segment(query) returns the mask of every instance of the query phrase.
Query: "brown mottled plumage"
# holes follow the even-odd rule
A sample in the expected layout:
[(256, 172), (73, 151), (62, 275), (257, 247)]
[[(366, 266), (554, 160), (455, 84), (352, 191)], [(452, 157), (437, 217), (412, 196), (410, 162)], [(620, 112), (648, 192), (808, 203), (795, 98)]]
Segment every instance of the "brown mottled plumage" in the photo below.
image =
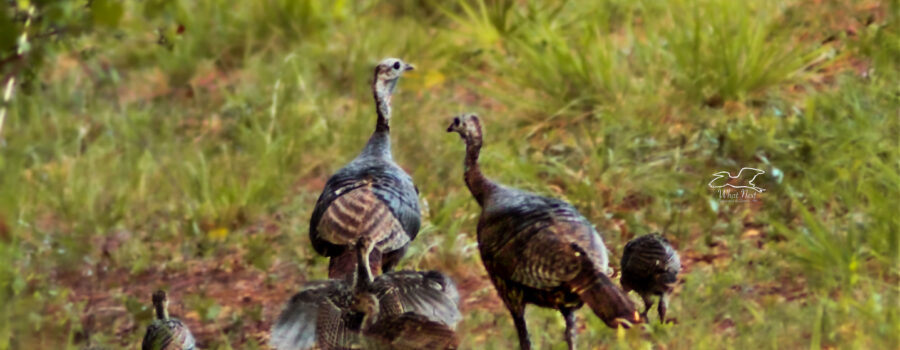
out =
[(142, 350), (190, 350), (195, 349), (195, 341), (188, 327), (179, 320), (174, 318), (169, 317), (167, 309), (168, 301), (166, 293), (160, 290), (151, 295), (157, 318), (147, 328), (146, 333), (142, 343)]
[[(375, 290), (372, 286), (372, 276), (368, 273), (371, 269), (365, 265), (365, 259), (359, 258), (364, 263), (359, 265), (358, 278), (355, 290), (353, 310), (363, 314), (362, 331), (362, 340), (363, 348), (371, 350), (407, 350), (430, 349), (434, 350), (455, 349), (458, 345), (458, 340), (452, 326), (445, 323), (433, 321), (426, 317), (412, 312), (405, 312), (397, 307), (403, 305), (399, 300), (399, 294), (393, 291), (389, 292), (390, 297), (382, 298), (389, 305), (381, 311), (380, 302)], [(359, 255), (365, 254), (370, 248), (361, 248)], [(369, 244), (362, 238), (359, 245), (364, 246)]]
[[(364, 344), (379, 344), (386, 339), (398, 349), (411, 342), (434, 341), (425, 331), (443, 326), (451, 332), (461, 317), (458, 308), (459, 296), (455, 286), (449, 278), (435, 271), (393, 271), (373, 278), (364, 258), (358, 257), (363, 264), (358, 265), (357, 280), (352, 284), (345, 280), (334, 280), (311, 282), (299, 293), (293, 296), (273, 326), (271, 333), (270, 345), (277, 350), (333, 349), (354, 349), (367, 348)], [(372, 248), (363, 237), (354, 251), (361, 256)], [(421, 334), (407, 334), (410, 330), (415, 329), (415, 321), (422, 328)], [(366, 337), (360, 337), (360, 332), (367, 328), (371, 328)], [(398, 340), (396, 336), (407, 336), (407, 340)]]
[(330, 177), (317, 201), (310, 220), (309, 232), (312, 245), (318, 253), (331, 258), (329, 268), (329, 278), (344, 278), (349, 280), (356, 269), (355, 243), (361, 237), (368, 237), (376, 244), (370, 257), (376, 275), (382, 271), (390, 271), (404, 255), (408, 244), (417, 234), (420, 227), (420, 216), (417, 191), (410, 176), (392, 160), (390, 138), (391, 96), (402, 73), (413, 68), (399, 59), (388, 58), (377, 65), (372, 89), (376, 104), (377, 120), (375, 130), (361, 153), (353, 160)]
[(488, 179), (481, 173), (478, 162), (482, 141), (482, 131), (479, 119), (472, 114), (454, 118), (447, 131), (459, 133), (466, 144), (465, 181), (473, 196), (482, 208), (477, 229), (479, 250), (486, 269), (498, 293), (513, 317), (522, 349), (530, 349), (531, 345), (524, 317), (525, 305), (529, 303), (559, 310), (566, 320), (566, 339), (570, 349), (575, 347), (575, 311), (585, 303), (610, 327), (626, 326), (641, 321), (633, 305), (621, 289), (610, 280), (607, 253), (602, 239), (589, 222), (568, 203), (499, 185)]
[(410, 312), (398, 315), (380, 318), (369, 326), (364, 326), (362, 331), (363, 337), (362, 343), (364, 348), (370, 350), (415, 350), (422, 349), (441, 350), (458, 349), (459, 341), (454, 330), (450, 327), (441, 323), (432, 321), (426, 317)]

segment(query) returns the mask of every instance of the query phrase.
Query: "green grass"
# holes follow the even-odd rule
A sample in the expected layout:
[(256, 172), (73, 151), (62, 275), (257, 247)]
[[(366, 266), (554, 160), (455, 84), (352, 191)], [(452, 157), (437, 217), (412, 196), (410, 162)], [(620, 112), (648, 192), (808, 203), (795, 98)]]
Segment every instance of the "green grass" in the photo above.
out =
[[(0, 348), (134, 348), (151, 316), (148, 307), (150, 290), (163, 286), (174, 293), (173, 313), (189, 321), (206, 349), (263, 349), (265, 331), (283, 303), (305, 280), (324, 278), (327, 262), (310, 250), (306, 223), (326, 177), (358, 153), (375, 124), (369, 85), (373, 63), (386, 56), (403, 57), (418, 68), (402, 81), (393, 103), (394, 159), (412, 174), (426, 204), (422, 231), (402, 264), (405, 268), (440, 269), (464, 285), (465, 318), (459, 327), (464, 348), (510, 349), (516, 346), (515, 329), (485, 278), (474, 240), (478, 208), (462, 181), (463, 146), (458, 137), (444, 132), (451, 115), (473, 110), (483, 117), (486, 141), (482, 162), (485, 172), (503, 183), (570, 200), (600, 229), (616, 263), (626, 241), (636, 235), (662, 231), (675, 242), (686, 266), (669, 311), (678, 324), (652, 324), (626, 331), (610, 330), (586, 310), (579, 312), (579, 348), (691, 348), (893, 348), (899, 342), (900, 210), (900, 101), (897, 2), (741, 2), (714, 0), (565, 2), (556, 6), (535, 1), (301, 1), (230, 2), (174, 0), (124, 3), (123, 16), (114, 22), (94, 13), (94, 25), (32, 56), (41, 63), (13, 97), (0, 136), (0, 300)], [(767, 189), (756, 203), (724, 203), (706, 186), (713, 172), (757, 166), (768, 173), (756, 183)], [(530, 307), (527, 315), (536, 349), (563, 349), (563, 321), (557, 312)]]

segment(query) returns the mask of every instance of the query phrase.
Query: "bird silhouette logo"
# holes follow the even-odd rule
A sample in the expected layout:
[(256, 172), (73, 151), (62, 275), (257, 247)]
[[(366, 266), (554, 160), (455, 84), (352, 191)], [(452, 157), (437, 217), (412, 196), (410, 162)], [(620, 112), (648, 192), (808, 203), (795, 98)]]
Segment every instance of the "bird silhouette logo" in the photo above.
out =
[[(762, 170), (754, 168), (741, 168), (737, 175), (732, 177), (729, 171), (722, 171), (712, 174), (714, 178), (709, 182), (708, 186), (711, 188), (716, 188), (731, 187), (737, 189), (744, 188), (754, 190), (761, 193), (765, 191), (765, 189), (759, 187), (754, 184), (755, 179), (760, 175), (766, 173)], [(732, 184), (731, 182), (735, 182), (737, 184)]]

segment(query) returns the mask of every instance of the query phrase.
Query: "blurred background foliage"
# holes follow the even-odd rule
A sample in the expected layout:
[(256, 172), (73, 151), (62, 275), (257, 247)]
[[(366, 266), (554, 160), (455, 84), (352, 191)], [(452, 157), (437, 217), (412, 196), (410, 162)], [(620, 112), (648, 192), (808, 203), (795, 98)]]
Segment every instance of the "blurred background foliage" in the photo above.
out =
[[(151, 290), (166, 287), (175, 299), (172, 312), (193, 327), (203, 349), (264, 349), (268, 327), (283, 303), (305, 280), (324, 278), (326, 262), (310, 250), (305, 231), (310, 210), (327, 177), (359, 152), (375, 123), (369, 86), (373, 64), (386, 56), (402, 57), (419, 67), (400, 83), (393, 119), (394, 157), (410, 172), (421, 190), (425, 223), (402, 266), (445, 271), (460, 284), (466, 317), (460, 327), (464, 348), (509, 349), (516, 345), (514, 326), (485, 278), (473, 241), (478, 208), (461, 181), (463, 145), (444, 130), (451, 115), (472, 110), (482, 116), (486, 127), (485, 171), (501, 182), (572, 201), (602, 232), (615, 262), (625, 241), (641, 233), (664, 232), (679, 249), (686, 267), (671, 306), (676, 323), (615, 332), (587, 312), (580, 312), (580, 348), (897, 348), (900, 323), (898, 308), (900, 207), (900, 31), (897, 1), (604, 0), (547, 2), (532, 0), (384, 1), (333, 1), (111, 0), (53, 1), (3, 0), (0, 26), (0, 272), (0, 349), (69, 349), (134, 348), (152, 315), (148, 305)], [(766, 190), (755, 203), (727, 203), (706, 186), (713, 172), (754, 166), (767, 172), (756, 182)], [(551, 310), (529, 309), (528, 316), (536, 348), (564, 349), (562, 320)]]

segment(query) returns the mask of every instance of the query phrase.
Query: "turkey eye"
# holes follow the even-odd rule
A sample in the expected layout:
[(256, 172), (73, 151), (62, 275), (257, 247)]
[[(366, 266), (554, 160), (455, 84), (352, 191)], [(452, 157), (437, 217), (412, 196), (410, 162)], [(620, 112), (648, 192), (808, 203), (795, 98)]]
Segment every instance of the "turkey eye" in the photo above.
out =
[(393, 66), (394, 69), (400, 69), (400, 62), (398, 61), (399, 62), (395, 62)]

